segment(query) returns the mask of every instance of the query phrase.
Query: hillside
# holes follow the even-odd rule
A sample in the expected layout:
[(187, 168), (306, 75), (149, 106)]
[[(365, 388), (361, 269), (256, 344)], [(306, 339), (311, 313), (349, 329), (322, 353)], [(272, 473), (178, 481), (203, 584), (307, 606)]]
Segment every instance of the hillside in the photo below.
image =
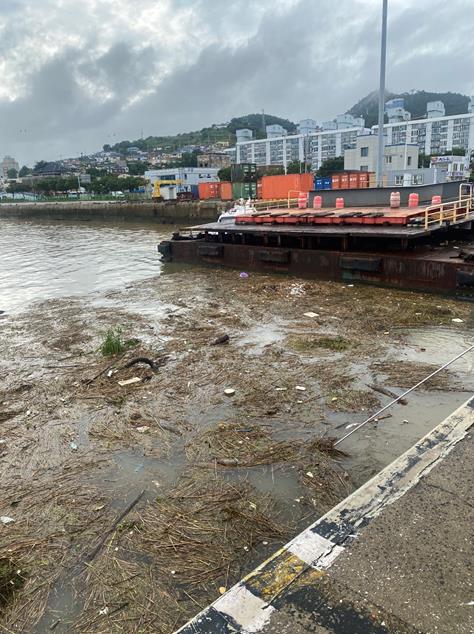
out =
[[(459, 93), (444, 93), (420, 91), (413, 91), (402, 93), (393, 93), (387, 90), (386, 95), (386, 101), (397, 97), (401, 97), (405, 99), (405, 109), (411, 113), (413, 119), (423, 118), (426, 114), (426, 106), (428, 102), (440, 100), (445, 104), (446, 111), (446, 115), (454, 115), (466, 113), (468, 107), (469, 101), (468, 97)], [(361, 116), (365, 118), (367, 127), (377, 124), (378, 120), (378, 92), (374, 91), (362, 99), (347, 112), (355, 116)]]
[[(185, 145), (209, 145), (221, 141), (228, 141), (235, 144), (235, 131), (240, 128), (247, 128), (252, 129), (256, 138), (262, 138), (266, 135), (263, 130), (262, 114), (249, 114), (244, 116), (233, 118), (227, 125), (214, 125), (196, 131), (167, 136), (150, 136), (144, 139), (138, 139), (130, 141), (122, 141), (112, 145), (104, 145), (104, 150), (111, 150), (123, 153), (131, 146), (135, 146), (145, 151), (160, 148), (168, 152), (172, 152)], [(296, 132), (296, 125), (291, 121), (272, 115), (265, 114), (265, 125), (280, 124), (290, 133)]]

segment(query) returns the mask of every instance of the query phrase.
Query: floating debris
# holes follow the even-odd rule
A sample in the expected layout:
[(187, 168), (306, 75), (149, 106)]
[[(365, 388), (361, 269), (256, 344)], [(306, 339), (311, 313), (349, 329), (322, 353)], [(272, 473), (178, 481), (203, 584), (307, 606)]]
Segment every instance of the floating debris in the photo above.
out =
[(119, 384), (122, 388), (123, 387), (139, 383), (143, 382), (141, 381), (143, 380), (139, 377), (135, 377), (126, 380), (122, 380), (118, 381), (118, 386)]

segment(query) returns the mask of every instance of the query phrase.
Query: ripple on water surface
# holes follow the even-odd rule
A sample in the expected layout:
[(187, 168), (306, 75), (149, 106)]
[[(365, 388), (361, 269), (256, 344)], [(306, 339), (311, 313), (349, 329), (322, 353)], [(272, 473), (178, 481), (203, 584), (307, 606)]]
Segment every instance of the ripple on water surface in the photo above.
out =
[(162, 226), (124, 223), (104, 224), (93, 222), (48, 222), (0, 220), (0, 251), (1, 255), (0, 282), (0, 309), (11, 313), (22, 309), (32, 302), (72, 295), (83, 295), (116, 287), (157, 274), (161, 268), (156, 248), (160, 240), (170, 237), (171, 227)]

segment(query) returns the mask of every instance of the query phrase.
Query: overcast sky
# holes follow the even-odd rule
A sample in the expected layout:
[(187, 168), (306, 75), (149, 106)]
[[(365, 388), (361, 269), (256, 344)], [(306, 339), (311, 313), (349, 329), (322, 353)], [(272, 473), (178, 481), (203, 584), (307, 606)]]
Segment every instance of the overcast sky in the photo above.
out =
[[(295, 120), (310, 117), (322, 121), (343, 112), (377, 86), (381, 0), (201, 0), (0, 0), (0, 156), (11, 154), (22, 163), (32, 164), (38, 160), (72, 156), (99, 150), (103, 144), (143, 136), (193, 130), (237, 116), (261, 110)], [(415, 89), (453, 91), (474, 95), (474, 13), (471, 0), (389, 0), (389, 23), (387, 87), (394, 92)]]

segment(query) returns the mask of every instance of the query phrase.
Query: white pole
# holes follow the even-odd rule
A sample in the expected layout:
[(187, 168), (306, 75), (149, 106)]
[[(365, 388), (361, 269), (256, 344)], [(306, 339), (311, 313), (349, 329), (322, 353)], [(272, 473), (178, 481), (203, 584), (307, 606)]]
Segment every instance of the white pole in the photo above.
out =
[[(448, 367), (461, 357), (474, 350), (474, 344), (473, 344), (446, 363), (427, 376), (412, 387), (408, 389), (401, 394), (363, 422), (357, 425), (349, 432), (336, 442), (333, 444), (336, 446), (341, 443), (350, 436), (368, 423), (373, 420), (386, 410), (406, 396), (428, 380), (436, 375), (444, 369)], [(352, 426), (350, 424), (346, 429)]]
[(380, 74), (379, 101), (378, 126), (378, 151), (376, 175), (376, 179), (377, 187), (383, 187), (383, 169), (384, 147), (384, 111), (385, 89), (386, 59), (387, 20), (388, 4), (388, 0), (383, 0), (382, 24), (381, 43)]

